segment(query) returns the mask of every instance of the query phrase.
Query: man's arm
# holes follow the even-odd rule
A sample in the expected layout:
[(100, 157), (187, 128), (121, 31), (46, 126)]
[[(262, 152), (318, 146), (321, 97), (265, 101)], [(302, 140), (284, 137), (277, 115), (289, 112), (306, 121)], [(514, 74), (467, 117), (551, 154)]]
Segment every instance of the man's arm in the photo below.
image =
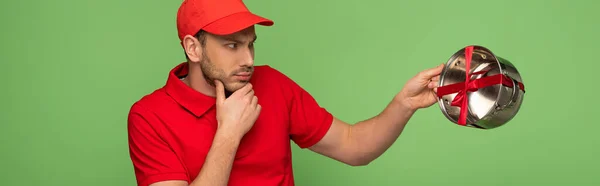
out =
[(415, 111), (405, 107), (401, 104), (396, 102), (391, 102), (380, 114), (367, 120), (351, 125), (337, 118), (334, 118), (332, 125), (321, 141), (308, 149), (353, 166), (359, 166), (368, 164), (386, 151), (396, 140), (403, 130), (406, 124)]
[(435, 94), (437, 82), (439, 78), (439, 74), (443, 68), (443, 64), (437, 67), (423, 71), (411, 79), (407, 83), (401, 92), (397, 94), (394, 98), (381, 113), (367, 120), (351, 125), (337, 118), (334, 118), (332, 125), (321, 141), (308, 149), (353, 166), (366, 165), (384, 153), (396, 140), (413, 114), (420, 108), (425, 108), (430, 106), (436, 102), (437, 98)]
[[(223, 186), (227, 185), (233, 162), (240, 140), (240, 139), (229, 136), (222, 132), (217, 131), (213, 143), (200, 172), (196, 179), (191, 182), (189, 186), (202, 186), (206, 185), (215, 186)], [(182, 181), (163, 181), (149, 185), (152, 186), (188, 186), (188, 182)]]

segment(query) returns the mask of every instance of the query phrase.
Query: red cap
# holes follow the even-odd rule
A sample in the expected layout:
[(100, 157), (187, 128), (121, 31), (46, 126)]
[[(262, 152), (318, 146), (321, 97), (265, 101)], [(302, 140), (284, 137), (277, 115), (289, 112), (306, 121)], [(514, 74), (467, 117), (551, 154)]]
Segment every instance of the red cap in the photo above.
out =
[(179, 39), (182, 40), (187, 35), (194, 35), (201, 29), (213, 34), (220, 35), (225, 35), (234, 33), (256, 24), (267, 26), (271, 26), (275, 22), (257, 15), (249, 11), (249, 10), (241, 0), (184, 0), (178, 11), (177, 18), (177, 26)]

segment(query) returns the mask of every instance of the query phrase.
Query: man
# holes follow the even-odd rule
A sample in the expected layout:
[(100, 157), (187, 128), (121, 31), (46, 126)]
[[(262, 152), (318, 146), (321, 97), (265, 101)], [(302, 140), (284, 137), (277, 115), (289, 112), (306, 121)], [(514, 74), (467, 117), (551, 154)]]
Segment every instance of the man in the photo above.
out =
[(230, 185), (293, 186), (294, 180), (291, 162), (291, 140), (301, 148), (307, 148), (315, 152), (352, 166), (366, 165), (378, 157), (391, 146), (415, 111), (428, 107), (436, 102), (435, 89), (443, 65), (423, 71), (411, 79), (380, 114), (369, 119), (352, 125), (339, 120), (318, 104), (309, 93), (282, 73), (268, 66), (253, 66), (254, 51), (253, 43), (256, 39), (255, 25), (271, 26), (274, 22), (250, 12), (240, 0), (185, 0), (178, 11), (177, 24), (180, 41), (188, 60), (171, 69), (165, 86), (140, 99), (131, 108), (128, 120), (129, 148), (138, 185), (167, 186), (205, 185), (218, 186)]

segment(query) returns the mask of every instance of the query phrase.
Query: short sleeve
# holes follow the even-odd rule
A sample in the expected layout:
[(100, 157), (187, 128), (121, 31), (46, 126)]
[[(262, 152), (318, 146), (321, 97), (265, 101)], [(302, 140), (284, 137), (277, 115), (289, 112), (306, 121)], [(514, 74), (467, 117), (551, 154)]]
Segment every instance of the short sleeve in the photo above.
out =
[(133, 165), (138, 186), (146, 186), (155, 182), (170, 180), (182, 180), (189, 181), (184, 168), (179, 160), (168, 144), (163, 140), (161, 138), (153, 127), (152, 123), (158, 120), (153, 117), (149, 112), (146, 112), (136, 105), (134, 105), (131, 110), (128, 116), (128, 137), (130, 157)]
[(290, 128), (290, 135), (292, 140), (301, 148), (307, 148), (312, 146), (322, 139), (329, 129), (333, 121), (333, 117), (331, 113), (326, 110), (325, 108), (321, 107), (312, 95), (290, 78), (280, 73), (279, 75), (281, 80), (279, 85), (282, 85), (284, 96), (286, 99), (288, 105)]

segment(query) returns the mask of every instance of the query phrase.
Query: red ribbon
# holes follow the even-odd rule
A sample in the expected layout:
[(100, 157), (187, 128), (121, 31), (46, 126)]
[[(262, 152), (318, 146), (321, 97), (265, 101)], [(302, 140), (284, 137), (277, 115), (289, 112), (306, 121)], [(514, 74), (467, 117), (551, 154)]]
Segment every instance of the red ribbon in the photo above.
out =
[[(487, 76), (479, 79), (471, 80), (471, 76), (474, 75), (486, 73), (488, 71), (482, 71), (471, 73), (469, 73), (473, 50), (473, 46), (469, 46), (465, 48), (465, 55), (466, 77), (464, 82), (452, 84), (446, 86), (438, 87), (437, 92), (437, 96), (441, 98), (443, 96), (448, 94), (457, 93), (451, 104), (453, 106), (460, 106), (460, 114), (458, 122), (459, 125), (466, 125), (466, 119), (468, 108), (468, 103), (467, 92), (473, 92), (478, 90), (478, 89), (494, 85), (501, 84), (508, 87), (514, 87), (514, 84), (511, 78), (503, 74), (499, 74), (491, 76)], [(524, 85), (518, 81), (519, 88), (524, 91)]]

